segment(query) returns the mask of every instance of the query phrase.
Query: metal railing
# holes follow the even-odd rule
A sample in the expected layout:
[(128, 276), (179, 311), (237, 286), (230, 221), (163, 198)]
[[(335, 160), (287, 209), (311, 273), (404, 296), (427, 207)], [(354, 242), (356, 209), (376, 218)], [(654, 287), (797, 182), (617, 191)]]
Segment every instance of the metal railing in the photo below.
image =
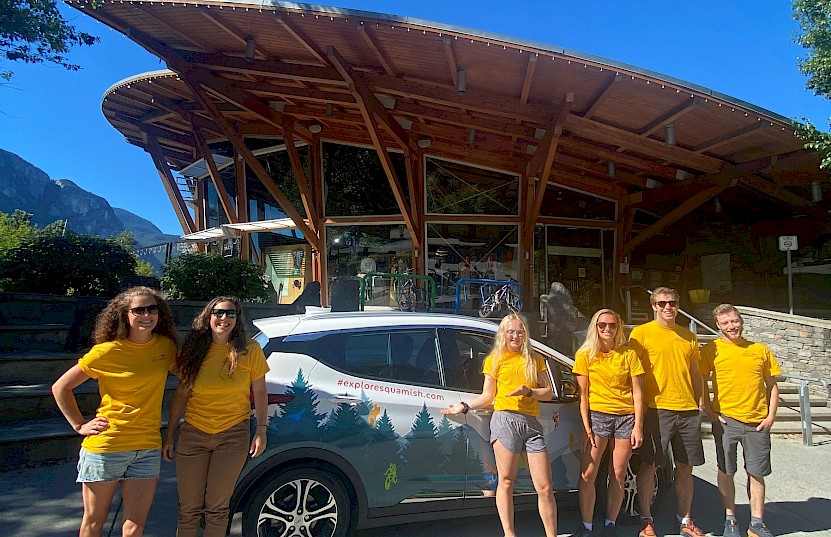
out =
[(798, 391), (800, 410), (800, 422), (804, 445), (813, 446), (813, 437), (811, 410), (811, 405), (809, 387), (809, 383), (820, 383), (829, 393), (831, 397), (831, 384), (828, 380), (799, 375), (787, 374), (783, 374), (776, 377), (799, 382), (799, 387)]
[(430, 312), (435, 311), (436, 289), (436, 282), (431, 276), (406, 273), (369, 272), (360, 277), (360, 293), (359, 306), (360, 310), (364, 310), (365, 304), (368, 300), (372, 300), (373, 296), (372, 290), (375, 286), (375, 282), (376, 278), (385, 279), (389, 279), (389, 291), (391, 294), (390, 298), (398, 301), (398, 292), (406, 281), (411, 280), (418, 286), (417, 282), (423, 282), (424, 285), (419, 287), (424, 291), (424, 307)]
[[(690, 331), (697, 335), (699, 334), (699, 329), (703, 329), (706, 336), (710, 337), (712, 336), (719, 337), (719, 332), (715, 330), (689, 313), (679, 307), (678, 313), (688, 319), (688, 327)], [(626, 320), (630, 321), (633, 313), (631, 295), (633, 290), (639, 290), (645, 292), (649, 297), (653, 292), (643, 286), (635, 285), (630, 286), (622, 286), (620, 289), (621, 297), (625, 305)]]

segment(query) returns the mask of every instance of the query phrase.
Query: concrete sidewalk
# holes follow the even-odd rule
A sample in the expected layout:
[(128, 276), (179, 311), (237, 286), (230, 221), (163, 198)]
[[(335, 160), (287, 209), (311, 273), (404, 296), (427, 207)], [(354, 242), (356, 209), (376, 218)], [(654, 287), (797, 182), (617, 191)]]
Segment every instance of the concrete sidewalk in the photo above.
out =
[[(800, 439), (776, 437), (773, 442), (773, 458), (774, 472), (768, 479), (766, 522), (776, 536), (831, 537), (831, 441), (811, 447), (803, 446)], [(5, 537), (59, 537), (77, 535), (82, 510), (80, 488), (74, 481), (76, 473), (74, 462), (60, 465), (0, 472), (0, 533)], [(496, 515), (381, 528), (359, 532), (357, 537), (422, 537), (426, 535), (451, 534), (455, 537), (502, 537), (498, 519)], [(699, 526), (711, 535), (721, 535), (723, 524), (723, 512), (716, 484), (716, 469), (712, 438), (704, 437), (705, 449), (708, 462), (695, 470), (695, 487), (694, 515)], [(162, 474), (145, 535), (149, 537), (166, 537), (175, 535), (177, 493), (173, 464), (163, 463)], [(671, 492), (655, 509), (656, 529), (662, 535), (677, 535), (678, 527), (672, 520), (674, 512), (674, 496)], [(520, 537), (537, 537), (545, 534), (535, 512), (517, 514), (517, 527)], [(560, 506), (559, 534), (568, 535), (575, 530), (580, 520), (575, 507)], [(736, 475), (739, 522), (744, 532), (749, 518), (749, 508), (744, 490), (745, 474)], [(618, 530), (621, 537), (635, 537), (638, 527), (621, 525)], [(232, 535), (241, 536), (239, 521), (234, 525)], [(121, 535), (117, 527), (112, 535)]]

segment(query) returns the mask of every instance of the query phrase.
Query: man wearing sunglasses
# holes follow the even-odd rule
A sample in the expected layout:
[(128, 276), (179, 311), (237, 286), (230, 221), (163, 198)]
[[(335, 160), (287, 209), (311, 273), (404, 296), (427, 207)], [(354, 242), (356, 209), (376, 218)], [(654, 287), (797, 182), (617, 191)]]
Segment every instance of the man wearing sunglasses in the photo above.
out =
[(741, 537), (735, 514), (735, 495), (734, 474), (738, 471), (737, 456), (738, 444), (742, 446), (745, 469), (748, 477), (747, 488), (749, 495), (751, 517), (747, 537), (774, 537), (763, 522), (765, 490), (765, 477), (771, 473), (770, 451), (771, 447), (770, 433), (777, 411), (779, 393), (775, 377), (782, 372), (776, 359), (765, 345), (742, 338), (743, 320), (738, 310), (732, 304), (722, 304), (713, 309), (713, 317), (722, 334), (720, 338), (705, 345), (701, 350), (702, 362), (701, 369), (703, 383), (712, 374), (714, 400), (709, 404), (709, 394), (705, 391), (701, 407), (712, 423), (718, 470), (718, 485), (725, 508), (724, 537)]
[[(704, 463), (699, 406), (702, 391), (699, 364), (700, 355), (697, 339), (692, 332), (676, 324), (676, 319), (679, 309), (679, 294), (674, 288), (658, 287), (652, 293), (650, 301), (656, 319), (635, 328), (630, 335), (629, 345), (639, 356), (645, 371), (643, 378), (643, 392), (647, 409), (644, 421), (644, 441), (640, 450), (641, 464), (637, 477), (637, 488), (641, 491), (654, 491), (656, 469), (672, 463), (667, 460), (670, 444), (675, 465), (675, 487), (677, 502), (677, 515), (681, 537), (703, 537), (703, 531), (696, 526), (691, 517), (693, 490), (692, 467)], [(651, 493), (638, 494), (642, 526), (639, 537), (656, 537), (651, 512)]]

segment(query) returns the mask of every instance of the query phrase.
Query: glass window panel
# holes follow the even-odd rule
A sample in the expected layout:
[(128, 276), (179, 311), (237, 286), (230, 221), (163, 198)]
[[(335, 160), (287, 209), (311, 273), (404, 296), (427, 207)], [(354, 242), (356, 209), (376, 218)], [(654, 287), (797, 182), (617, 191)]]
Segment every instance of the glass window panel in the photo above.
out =
[[(388, 180), (375, 149), (350, 146), (331, 143), (323, 143), (323, 170), (325, 189), (325, 212), (327, 216), (390, 215), (396, 215), (401, 213)], [(409, 201), (408, 187), (404, 154), (389, 152), (397, 178), (403, 187), (405, 198)]]
[(518, 191), (519, 177), (507, 173), (478, 168), (463, 164), (440, 160), (427, 157), (426, 171), (427, 212), (433, 214), (471, 214), (518, 215), (519, 200)]
[(543, 202), (540, 211), (541, 216), (612, 221), (616, 220), (616, 206), (614, 202), (585, 193), (569, 189), (553, 184), (549, 184), (546, 189)]
[[(436, 305), (437, 309), (451, 309), (455, 307), (457, 281), (463, 278), (506, 280), (510, 278), (518, 280), (518, 251), (517, 247), (518, 235), (516, 226), (471, 224), (432, 224), (427, 225), (428, 256), (427, 261), (428, 274), (433, 277), (437, 285), (437, 294)], [(477, 301), (478, 294), (477, 290), (466, 287), (460, 291), (461, 309), (478, 309)]]

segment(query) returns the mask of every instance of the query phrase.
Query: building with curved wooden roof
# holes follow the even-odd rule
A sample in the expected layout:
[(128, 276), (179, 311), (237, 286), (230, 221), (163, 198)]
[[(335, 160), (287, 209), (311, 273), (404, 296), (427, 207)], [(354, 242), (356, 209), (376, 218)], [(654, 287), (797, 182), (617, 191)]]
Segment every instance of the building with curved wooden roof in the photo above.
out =
[[(241, 255), (255, 257), (281, 279), (288, 271), (327, 284), (335, 277), (408, 268), (434, 275), (445, 292), (460, 275), (518, 278), (527, 299), (545, 292), (552, 281), (564, 281), (588, 309), (611, 302), (622, 285), (665, 283), (687, 289), (714, 282), (701, 259), (747, 245), (745, 256), (765, 258), (769, 239), (786, 232), (809, 244), (828, 228), (828, 181), (816, 154), (806, 151), (787, 118), (700, 86), (609, 60), (539, 43), (411, 18), (289, 2), (109, 0), (94, 9), (90, 1), (69, 1), (71, 5), (119, 31), (165, 61), (169, 70), (138, 75), (109, 88), (102, 103), (104, 115), (126, 140), (150, 153), (186, 234), (209, 241), (236, 236)], [(727, 222), (755, 235), (732, 244), (718, 229)]]

